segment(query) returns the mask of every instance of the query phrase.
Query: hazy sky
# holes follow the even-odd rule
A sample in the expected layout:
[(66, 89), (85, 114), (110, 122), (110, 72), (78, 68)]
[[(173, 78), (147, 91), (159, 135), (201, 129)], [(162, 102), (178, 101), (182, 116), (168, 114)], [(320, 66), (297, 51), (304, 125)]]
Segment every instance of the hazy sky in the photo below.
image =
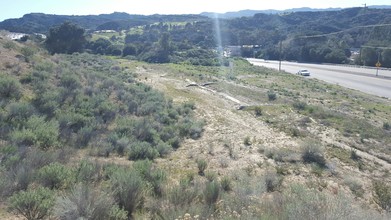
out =
[(130, 14), (143, 14), (147, 15), (154, 14), (198, 14), (202, 12), (220, 12), (237, 11), (247, 9), (259, 10), (268, 9), (286, 9), (302, 7), (321, 8), (339, 7), (343, 8), (350, 7), (361, 7), (365, 3), (368, 5), (391, 5), (391, 0), (371, 0), (367, 1), (361, 0), (136, 0), (45, 0), (0, 0), (0, 21), (10, 18), (17, 18), (21, 17), (25, 14), (35, 12), (40, 12), (50, 14), (73, 15), (104, 14), (115, 12), (126, 12)]

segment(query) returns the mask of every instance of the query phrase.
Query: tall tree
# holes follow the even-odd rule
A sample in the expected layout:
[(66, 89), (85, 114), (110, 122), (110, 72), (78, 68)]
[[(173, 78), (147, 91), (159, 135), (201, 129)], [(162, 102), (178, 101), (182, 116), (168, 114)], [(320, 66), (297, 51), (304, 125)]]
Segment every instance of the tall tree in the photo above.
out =
[(60, 53), (65, 53), (70, 54), (76, 52), (81, 52), (84, 48), (84, 46), (87, 42), (84, 34), (85, 30), (78, 26), (69, 22), (66, 22), (61, 25), (49, 29), (49, 34), (45, 42), (47, 48), (51, 54)]

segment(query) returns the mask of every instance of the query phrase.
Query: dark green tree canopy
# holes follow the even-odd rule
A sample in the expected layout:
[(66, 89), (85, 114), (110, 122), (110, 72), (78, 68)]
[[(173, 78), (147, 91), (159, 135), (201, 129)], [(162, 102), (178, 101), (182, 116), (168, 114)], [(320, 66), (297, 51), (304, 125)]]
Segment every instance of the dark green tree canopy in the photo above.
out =
[(85, 30), (78, 26), (69, 22), (66, 22), (61, 25), (54, 27), (49, 30), (49, 34), (45, 42), (46, 46), (50, 53), (54, 54), (57, 53), (65, 53), (70, 54), (76, 52), (80, 52), (83, 50), (84, 46), (87, 42), (84, 34)]

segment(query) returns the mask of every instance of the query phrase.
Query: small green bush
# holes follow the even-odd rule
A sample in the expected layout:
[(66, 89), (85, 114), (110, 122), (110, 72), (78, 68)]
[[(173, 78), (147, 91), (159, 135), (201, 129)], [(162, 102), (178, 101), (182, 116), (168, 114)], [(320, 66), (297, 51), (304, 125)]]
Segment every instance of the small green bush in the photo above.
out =
[(302, 151), (302, 158), (305, 163), (316, 163), (321, 167), (325, 167), (326, 165), (326, 160), (324, 156), (324, 151), (320, 143), (313, 141), (309, 141), (305, 143), (303, 148)]
[(17, 100), (21, 97), (22, 93), (22, 87), (20, 83), (15, 79), (5, 75), (2, 73), (0, 74), (2, 75), (0, 78), (0, 97), (6, 99), (13, 99)]
[(95, 128), (94, 128), (91, 126), (86, 126), (84, 127), (83, 127), (77, 132), (76, 143), (75, 143), (78, 148), (83, 148), (87, 146), (92, 138), (94, 137), (96, 132), (95, 133)]
[(224, 176), (220, 181), (221, 187), (224, 191), (228, 191), (227, 192), (232, 190), (232, 182), (231, 178), (227, 177), (229, 176)]
[(44, 117), (32, 116), (27, 120), (25, 127), (20, 130), (14, 130), (11, 134), (11, 138), (13, 142), (19, 145), (35, 145), (42, 149), (46, 149), (50, 147), (55, 147), (58, 145), (59, 127), (58, 122), (55, 120), (46, 121)]
[(160, 157), (163, 157), (167, 155), (172, 151), (172, 147), (167, 143), (161, 142), (159, 142), (156, 147), (156, 149), (158, 152)]
[(243, 140), (244, 145), (249, 146), (252, 144), (251, 140), (249, 136), (247, 136), (244, 138), (244, 142)]
[(11, 122), (17, 128), (25, 124), (24, 123), (24, 122), (35, 113), (34, 107), (29, 103), (25, 102), (14, 102), (16, 103), (12, 103), (7, 106), (8, 110), (7, 120)]
[(129, 155), (128, 156), (129, 161), (130, 160), (141, 160), (148, 159), (152, 160), (158, 157), (159, 155), (159, 153), (156, 148), (153, 147), (150, 143), (146, 142), (134, 142), (133, 144), (132, 142), (128, 148)]
[(143, 206), (145, 194), (144, 191), (144, 187), (145, 183), (142, 178), (138, 172), (132, 169), (127, 169), (117, 168), (109, 177), (110, 187), (113, 194), (115, 200), (118, 204), (120, 208), (128, 212), (128, 218), (132, 218), (133, 213), (139, 208)]
[(259, 117), (260, 116), (262, 115), (262, 108), (260, 106), (256, 106), (254, 109), (255, 116)]
[(268, 171), (264, 176), (264, 179), (267, 192), (272, 192), (278, 190), (280, 188), (282, 181), (282, 179), (277, 173)]
[(33, 48), (26, 46), (22, 48), (21, 47), (21, 52), (25, 58), (26, 62), (29, 62), (31, 58), (36, 52)]
[(10, 136), (13, 143), (19, 146), (29, 146), (33, 145), (36, 141), (36, 137), (34, 132), (30, 129), (23, 128), (20, 130), (14, 130), (11, 134)]
[(34, 220), (43, 219), (49, 216), (50, 210), (53, 206), (54, 202), (53, 192), (46, 188), (40, 187), (36, 189), (29, 189), (26, 191), (21, 191), (13, 195), (10, 199), (10, 209), (14, 212), (23, 216), (29, 220)]
[(317, 176), (320, 177), (323, 175), (324, 167), (317, 164), (318, 163), (314, 163), (312, 164), (311, 165), (311, 172)]
[(141, 161), (136, 161), (133, 165), (134, 169), (138, 172), (139, 172), (144, 181), (145, 181), (151, 186), (154, 197), (155, 196), (161, 197), (163, 195), (163, 191), (164, 183), (167, 177), (167, 175), (164, 171), (153, 166), (152, 162), (148, 160), (143, 160)]
[(78, 185), (70, 192), (64, 196), (58, 197), (54, 209), (54, 215), (60, 219), (84, 219), (105, 220), (110, 218), (111, 214), (111, 210), (114, 205), (114, 201), (111, 196), (99, 190), (94, 189), (90, 186), (86, 185)]
[(212, 171), (207, 171), (205, 174), (206, 179), (211, 182), (216, 180), (217, 175), (216, 172)]
[(69, 187), (74, 181), (74, 173), (72, 169), (68, 167), (57, 162), (50, 164), (43, 167), (38, 171), (38, 175), (39, 181), (42, 185), (51, 189), (60, 189)]
[(76, 180), (83, 183), (92, 183), (97, 182), (103, 178), (101, 172), (102, 167), (101, 166), (99, 163), (93, 162), (86, 160), (82, 160), (77, 168), (76, 173)]
[(300, 110), (305, 110), (307, 106), (307, 103), (301, 101), (297, 101), (292, 104), (292, 105), (295, 109)]
[(81, 85), (79, 77), (75, 74), (70, 73), (67, 73), (63, 74), (60, 80), (60, 85), (69, 91), (73, 91), (79, 88), (80, 88)]
[(194, 121), (194, 120), (189, 118), (185, 118), (179, 125), (179, 135), (182, 137), (186, 137), (190, 136), (193, 139), (197, 139), (201, 137), (203, 129), (204, 123), (204, 121)]
[(383, 125), (383, 129), (386, 130), (391, 130), (391, 126), (390, 123), (386, 122), (384, 122)]
[(362, 197), (363, 196), (365, 191), (364, 190), (362, 185), (358, 180), (350, 178), (346, 178), (344, 182), (349, 188), (355, 196), (360, 197)]
[(205, 189), (203, 194), (205, 203), (210, 207), (214, 206), (215, 204), (218, 200), (220, 196), (220, 186), (217, 181), (213, 181), (211, 182), (207, 182), (205, 186)]
[(196, 161), (198, 169), (198, 174), (202, 176), (205, 174), (204, 172), (206, 169), (208, 165), (206, 160), (202, 159), (199, 159)]
[(10, 49), (15, 49), (17, 47), (16, 43), (15, 43), (12, 41), (6, 41), (3, 45), (4, 48), (7, 49), (12, 50)]
[(112, 206), (109, 213), (109, 220), (127, 220), (128, 218), (128, 212), (123, 209), (122, 209), (117, 205), (116, 204)]
[(386, 184), (384, 181), (376, 180), (378, 181), (373, 181), (373, 194), (376, 202), (379, 206), (388, 211), (391, 211), (391, 186), (390, 184)]
[(267, 96), (268, 96), (268, 100), (271, 101), (275, 101), (277, 98), (277, 94), (276, 93), (272, 91), (268, 91)]
[(199, 190), (192, 186), (191, 187), (188, 183), (184, 184), (182, 180), (182, 184), (178, 186), (173, 186), (168, 189), (166, 194), (168, 200), (173, 206), (177, 208), (182, 207), (187, 207), (195, 201), (198, 195), (198, 191)]

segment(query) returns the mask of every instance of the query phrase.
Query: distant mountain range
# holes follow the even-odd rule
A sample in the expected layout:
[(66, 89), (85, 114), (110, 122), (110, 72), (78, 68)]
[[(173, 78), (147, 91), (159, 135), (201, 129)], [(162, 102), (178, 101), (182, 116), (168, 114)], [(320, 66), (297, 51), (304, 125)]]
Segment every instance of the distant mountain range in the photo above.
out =
[[(219, 13), (209, 12), (204, 12), (199, 15), (201, 15), (213, 18), (217, 15), (220, 18), (228, 18), (249, 17), (253, 16), (258, 13), (269, 14), (289, 13), (292, 12), (310, 12), (331, 11), (338, 11), (343, 9), (341, 8), (336, 8), (316, 9), (307, 7), (303, 7), (301, 8), (296, 8), (284, 10), (276, 10), (272, 9), (264, 10), (242, 10), (234, 12)], [(391, 5), (377, 5), (373, 6), (367, 6), (368, 8), (387, 9), (391, 9)]]
[[(33, 13), (27, 14), (20, 18), (12, 19), (7, 19), (0, 23), (0, 29), (7, 30), (12, 32), (27, 33), (47, 33), (50, 27), (62, 24), (66, 21), (69, 21), (78, 25), (87, 30), (93, 31), (98, 30), (126, 30), (138, 26), (155, 24), (161, 22), (185, 22), (200, 21), (215, 17), (217, 13), (206, 12), (196, 15), (185, 14), (183, 15), (161, 15), (157, 14), (148, 16), (144, 15), (137, 15), (118, 12), (109, 14), (76, 16), (70, 15), (56, 15), (40, 13)], [(219, 13), (217, 14), (219, 18), (228, 19), (232, 19), (244, 17), (252, 17), (257, 14), (274, 15), (278, 15), (289, 14), (295, 12), (304, 12), (308, 13), (315, 12), (333, 12), (342, 11), (345, 9), (337, 8), (318, 9), (308, 8), (293, 8), (295, 9), (281, 10), (243, 10), (235, 12)], [(391, 5), (380, 5), (376, 6), (368, 6), (368, 8), (385, 9), (391, 9)]]
[(20, 18), (12, 19), (7, 19), (0, 23), (0, 29), (7, 30), (13, 32), (28, 33), (47, 33), (50, 27), (62, 24), (66, 21), (69, 21), (78, 25), (88, 30), (122, 30), (137, 26), (147, 25), (159, 22), (188, 22), (190, 21), (206, 19), (206, 17), (201, 15), (161, 15), (157, 14), (148, 16), (144, 15), (134, 15), (118, 12), (109, 14), (91, 15), (76, 16), (72, 15), (58, 15), (39, 13), (33, 13), (27, 14)]

